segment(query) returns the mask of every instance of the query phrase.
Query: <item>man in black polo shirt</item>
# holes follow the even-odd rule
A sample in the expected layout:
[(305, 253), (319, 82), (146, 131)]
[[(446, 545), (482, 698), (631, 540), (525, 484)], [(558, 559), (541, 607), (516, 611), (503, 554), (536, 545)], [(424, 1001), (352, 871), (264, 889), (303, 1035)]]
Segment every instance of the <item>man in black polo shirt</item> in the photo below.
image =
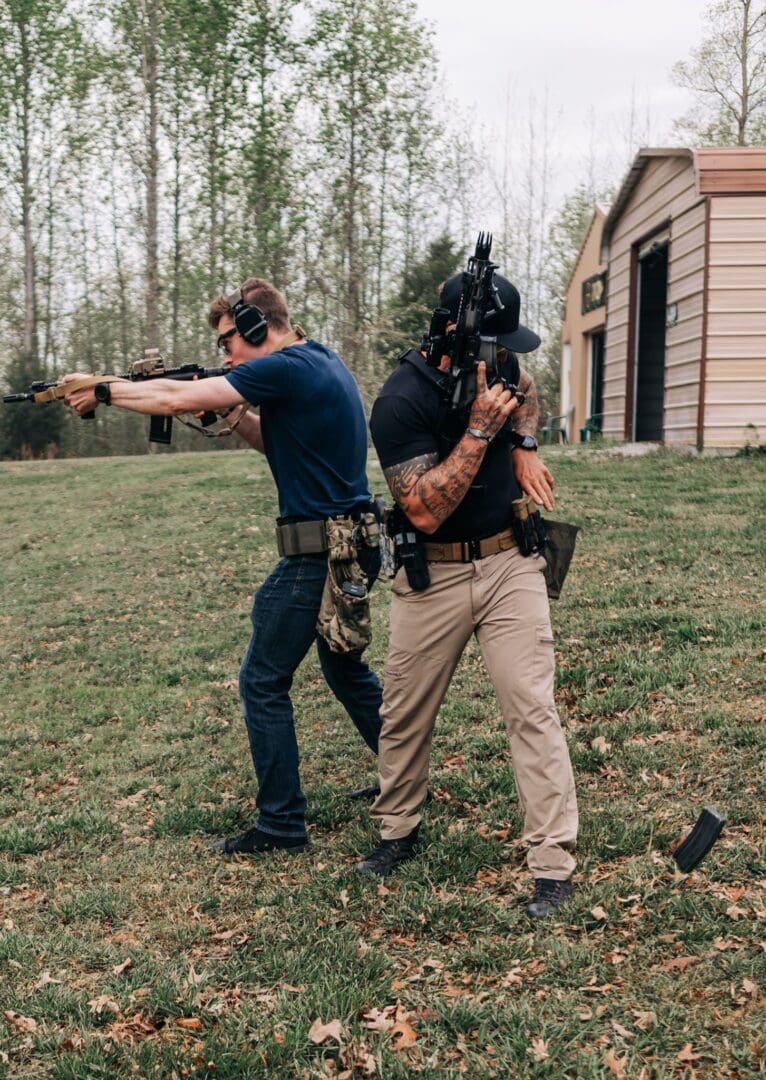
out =
[[(375, 403), (370, 421), (373, 439), (392, 494), (424, 548), (431, 583), (423, 590), (410, 588), (404, 567), (399, 569), (393, 583), (390, 648), (385, 676), (379, 756), (381, 792), (371, 812), (381, 823), (382, 843), (357, 867), (361, 873), (387, 874), (414, 854), (426, 791), (434, 719), (467, 641), (475, 633), (500, 704), (509, 737), (535, 893), (526, 911), (534, 918), (552, 913), (570, 896), (577, 823), (575, 789), (567, 748), (554, 703), (554, 649), (541, 554), (522, 555), (513, 540), (511, 503), (525, 491), (552, 509), (551, 476), (537, 458), (535, 438), (512, 430), (510, 418), (519, 405), (500, 381), (488, 388), (484, 363), (479, 364), (476, 397), (468, 411), (445, 410), (444, 388), (421, 354), (411, 351), (388, 380)], [(515, 352), (532, 351), (540, 339), (518, 323), (519, 295), (510, 282), (495, 274), (495, 283), (504, 307), (481, 332), (496, 337), (498, 347)], [(456, 317), (461, 275), (445, 284), (440, 302)]]
[[(230, 410), (246, 403), (260, 406), (260, 415), (246, 413), (236, 430), (254, 448), (265, 453), (278, 488), (281, 535), (288, 535), (291, 547), (256, 593), (252, 615), (253, 633), (240, 671), (240, 697), (259, 786), (256, 801), (259, 814), (255, 825), (240, 836), (224, 839), (215, 848), (225, 853), (252, 853), (282, 849), (299, 852), (306, 846), (305, 803), (299, 778), (297, 742), (289, 693), (294, 673), (315, 640), (324, 677), (371, 751), (377, 752), (381, 687), (359, 651), (339, 655), (315, 632), (327, 570), (327, 551), (320, 548), (327, 518), (356, 518), (372, 509), (366, 476), (367, 433), (361, 394), (352, 376), (336, 353), (292, 328), (285, 299), (268, 281), (250, 277), (233, 297), (220, 296), (210, 304), (209, 323), (218, 333), (218, 343), (232, 361), (233, 370), (224, 376), (193, 382), (158, 379), (144, 382), (114, 381), (96, 388), (105, 392), (98, 400), (145, 414), (162, 415)], [(379, 572), (379, 550), (358, 545), (358, 560), (370, 587)], [(65, 400), (82, 415), (99, 404), (92, 388), (72, 392)]]

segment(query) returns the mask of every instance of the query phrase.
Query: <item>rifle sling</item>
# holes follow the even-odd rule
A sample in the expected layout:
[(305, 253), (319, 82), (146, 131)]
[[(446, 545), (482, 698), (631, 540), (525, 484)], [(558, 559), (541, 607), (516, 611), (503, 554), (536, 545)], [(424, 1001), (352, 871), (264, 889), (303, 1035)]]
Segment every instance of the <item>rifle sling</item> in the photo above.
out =
[(101, 383), (108, 383), (126, 380), (118, 376), (110, 375), (93, 375), (84, 376), (80, 379), (61, 382), (45, 390), (35, 394), (33, 399), (35, 403), (43, 403), (65, 398), (67, 394), (91, 387)]

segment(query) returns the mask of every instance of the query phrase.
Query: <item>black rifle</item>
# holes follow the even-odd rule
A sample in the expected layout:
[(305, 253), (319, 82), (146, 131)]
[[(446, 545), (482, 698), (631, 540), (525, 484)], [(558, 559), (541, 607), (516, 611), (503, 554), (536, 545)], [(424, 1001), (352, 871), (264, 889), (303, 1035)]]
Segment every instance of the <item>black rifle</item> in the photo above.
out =
[[(476, 371), (479, 361), (485, 361), (488, 387), (500, 380), (523, 405), (524, 395), (518, 393), (517, 385), (501, 376), (498, 365), (496, 339), (481, 334), (483, 321), (488, 314), (505, 310), (493, 280), (494, 272), (498, 265), (490, 260), (492, 234), (481, 232), (478, 237), (474, 254), (469, 258), (467, 268), (462, 275), (462, 289), (457, 315), (454, 319), (449, 309), (442, 307), (435, 308), (428, 333), (423, 338), (422, 349), (430, 366), (438, 368), (444, 355), (450, 358), (448, 398), (452, 409), (460, 409), (472, 402), (476, 395)], [(448, 332), (447, 327), (452, 320), (457, 324)]]
[[(144, 358), (133, 363), (130, 372), (112, 377), (137, 382), (158, 378), (166, 378), (184, 381), (189, 381), (226, 375), (231, 369), (231, 364), (218, 368), (205, 368), (198, 364), (189, 363), (173, 368), (166, 368), (159, 349), (147, 349)], [(62, 399), (67, 394), (78, 388), (76, 383), (59, 381), (55, 382), (35, 381), (23, 392), (4, 396), (3, 400), (5, 404), (29, 401), (39, 404)], [(173, 416), (151, 415), (148, 441), (167, 445), (171, 442)], [(199, 418), (199, 425), (179, 417), (181, 422), (210, 437), (230, 433), (231, 428), (220, 432), (207, 431), (219, 419), (215, 412), (205, 411)], [(100, 379), (109, 380), (107, 376), (84, 376), (90, 385)], [(82, 419), (94, 419), (95, 413), (91, 412), (83, 415)]]

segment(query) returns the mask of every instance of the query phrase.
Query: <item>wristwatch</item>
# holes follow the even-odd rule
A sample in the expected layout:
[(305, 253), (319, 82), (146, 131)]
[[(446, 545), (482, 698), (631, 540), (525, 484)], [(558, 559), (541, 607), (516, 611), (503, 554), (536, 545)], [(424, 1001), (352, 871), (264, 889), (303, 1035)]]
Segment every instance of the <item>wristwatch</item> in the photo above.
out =
[(109, 383), (99, 383), (94, 386), (94, 394), (97, 401), (98, 402), (108, 406), (112, 405), (111, 398), (111, 389)]
[(528, 435), (521, 435), (520, 433), (510, 432), (509, 439), (513, 448), (517, 448), (529, 451), (536, 451), (538, 448), (538, 443), (534, 436)]
[(468, 427), (466, 433), (489, 444), (492, 440), (494, 436), (488, 434), (476, 428)]

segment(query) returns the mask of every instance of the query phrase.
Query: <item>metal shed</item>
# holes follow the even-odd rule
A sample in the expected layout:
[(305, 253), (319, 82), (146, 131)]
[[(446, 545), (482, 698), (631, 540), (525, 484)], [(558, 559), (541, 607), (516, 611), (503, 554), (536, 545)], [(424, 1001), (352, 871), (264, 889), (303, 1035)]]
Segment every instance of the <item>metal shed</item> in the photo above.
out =
[(601, 258), (607, 267), (602, 429), (605, 436), (706, 448), (731, 447), (766, 440), (766, 148), (676, 149), (642, 149), (637, 155), (602, 226)]

